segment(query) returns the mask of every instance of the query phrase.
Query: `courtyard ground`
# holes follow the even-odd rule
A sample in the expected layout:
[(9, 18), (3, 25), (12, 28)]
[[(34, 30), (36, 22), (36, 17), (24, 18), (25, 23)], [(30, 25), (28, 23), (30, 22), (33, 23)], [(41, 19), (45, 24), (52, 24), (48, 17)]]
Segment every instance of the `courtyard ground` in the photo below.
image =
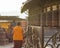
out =
[(13, 48), (13, 43), (10, 43), (6, 45), (0, 45), (0, 48)]

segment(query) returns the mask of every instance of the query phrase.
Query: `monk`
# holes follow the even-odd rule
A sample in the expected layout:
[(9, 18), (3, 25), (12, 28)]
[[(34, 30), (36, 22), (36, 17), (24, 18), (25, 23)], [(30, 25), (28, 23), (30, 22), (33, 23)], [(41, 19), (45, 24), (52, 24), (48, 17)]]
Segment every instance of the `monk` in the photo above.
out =
[(14, 48), (21, 48), (23, 43), (23, 30), (21, 26), (21, 23), (19, 21), (17, 24), (13, 29), (13, 38), (14, 44)]

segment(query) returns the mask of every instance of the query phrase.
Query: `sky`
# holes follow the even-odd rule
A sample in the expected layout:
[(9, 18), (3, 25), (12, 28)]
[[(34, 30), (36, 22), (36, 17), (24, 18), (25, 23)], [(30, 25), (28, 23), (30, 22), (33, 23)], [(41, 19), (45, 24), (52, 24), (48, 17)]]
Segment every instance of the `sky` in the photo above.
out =
[(21, 18), (25, 18), (27, 15), (23, 13), (22, 15), (21, 12), (22, 3), (26, 1), (27, 0), (0, 0), (0, 15), (3, 16), (7, 15), (8, 16), (19, 16)]

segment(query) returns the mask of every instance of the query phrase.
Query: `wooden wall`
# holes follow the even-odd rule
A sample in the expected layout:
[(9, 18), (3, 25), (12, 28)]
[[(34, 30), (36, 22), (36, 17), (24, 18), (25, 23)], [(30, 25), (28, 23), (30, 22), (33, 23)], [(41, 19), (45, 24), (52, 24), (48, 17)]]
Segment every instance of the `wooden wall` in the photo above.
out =
[[(40, 26), (42, 24), (44, 26), (60, 26), (60, 4), (55, 4), (57, 5), (53, 5), (40, 9), (39, 7), (33, 8), (35, 9), (30, 9), (29, 13), (28, 22), (29, 20), (29, 25), (36, 25)], [(43, 10), (42, 12), (40, 11)]]

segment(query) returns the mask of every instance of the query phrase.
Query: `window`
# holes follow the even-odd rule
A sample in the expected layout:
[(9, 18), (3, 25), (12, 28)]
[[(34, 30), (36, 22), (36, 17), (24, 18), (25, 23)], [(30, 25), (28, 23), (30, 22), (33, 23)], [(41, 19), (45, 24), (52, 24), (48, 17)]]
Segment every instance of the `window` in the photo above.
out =
[(51, 7), (47, 7), (47, 12), (49, 12)]
[(56, 10), (57, 10), (57, 5), (54, 5), (53, 7), (52, 5), (53, 11)]

